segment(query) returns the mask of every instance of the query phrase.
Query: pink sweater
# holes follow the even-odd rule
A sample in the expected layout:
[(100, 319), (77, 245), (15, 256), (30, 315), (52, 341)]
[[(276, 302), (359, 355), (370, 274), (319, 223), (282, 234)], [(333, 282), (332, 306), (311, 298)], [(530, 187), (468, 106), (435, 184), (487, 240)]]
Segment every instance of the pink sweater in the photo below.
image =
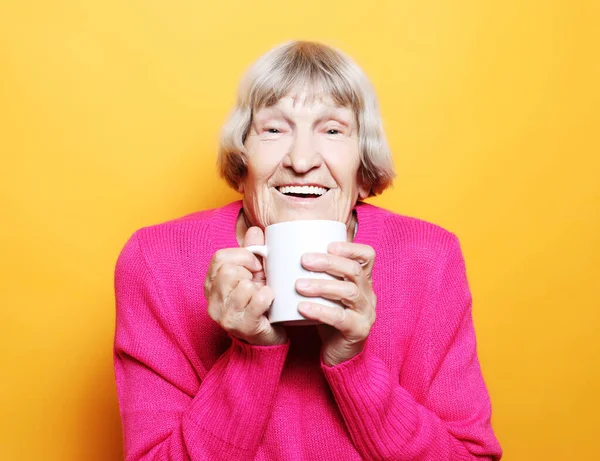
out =
[(217, 249), (237, 246), (234, 227), (242, 202), (236, 202), (219, 209), (202, 212), (135, 232), (123, 249), (116, 266), (115, 284), (117, 305), (114, 355), (117, 387), (123, 425), (125, 453), (128, 460), (429, 460), (498, 460), (502, 452), (490, 425), (491, 405), (478, 362), (471, 310), (471, 296), (457, 236), (435, 225), (362, 203), (357, 205), (358, 231), (354, 242), (370, 244), (377, 253), (372, 282), (378, 299), (377, 319), (363, 352), (349, 361), (331, 368), (321, 363), (319, 353), (320, 342), (315, 327), (288, 327), (289, 343), (281, 346), (252, 346), (230, 337), (207, 315), (203, 284), (209, 261)]

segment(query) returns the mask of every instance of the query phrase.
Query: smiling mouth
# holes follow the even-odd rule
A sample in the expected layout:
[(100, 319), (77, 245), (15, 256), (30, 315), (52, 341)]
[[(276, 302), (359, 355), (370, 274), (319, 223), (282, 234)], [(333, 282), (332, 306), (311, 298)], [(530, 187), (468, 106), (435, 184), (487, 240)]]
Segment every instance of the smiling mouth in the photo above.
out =
[(281, 193), (287, 196), (301, 198), (316, 198), (320, 197), (326, 193), (329, 189), (323, 187), (317, 186), (299, 186), (293, 185), (291, 186), (282, 186), (275, 188)]

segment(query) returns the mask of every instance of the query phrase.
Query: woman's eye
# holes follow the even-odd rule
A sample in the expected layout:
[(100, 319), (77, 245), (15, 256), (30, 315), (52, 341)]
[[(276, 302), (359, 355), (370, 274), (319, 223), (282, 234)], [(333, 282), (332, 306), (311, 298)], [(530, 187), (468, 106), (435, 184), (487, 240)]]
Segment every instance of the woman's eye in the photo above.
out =
[(276, 128), (267, 128), (266, 131), (267, 133), (274, 134), (280, 133), (280, 131)]
[(340, 134), (340, 131), (336, 129), (329, 129), (328, 131), (327, 129), (327, 134), (335, 135), (336, 134)]

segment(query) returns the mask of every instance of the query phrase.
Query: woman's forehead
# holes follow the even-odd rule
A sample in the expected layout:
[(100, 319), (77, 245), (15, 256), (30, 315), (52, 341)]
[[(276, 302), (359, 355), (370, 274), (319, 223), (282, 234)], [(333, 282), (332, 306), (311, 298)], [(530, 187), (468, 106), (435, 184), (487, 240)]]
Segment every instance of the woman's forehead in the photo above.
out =
[(335, 101), (334, 97), (330, 94), (321, 90), (313, 89), (303, 89), (295, 92), (286, 94), (277, 101), (277, 104), (286, 103), (290, 103), (294, 106), (299, 105), (303, 105), (307, 106), (312, 105), (319, 105), (335, 107), (336, 106), (343, 106), (339, 102)]
[(285, 95), (273, 104), (258, 109), (253, 113), (256, 115), (271, 115), (291, 113), (300, 111), (313, 113), (320, 116), (329, 115), (348, 118), (355, 114), (350, 106), (339, 104), (332, 96), (324, 94), (317, 95), (305, 92)]

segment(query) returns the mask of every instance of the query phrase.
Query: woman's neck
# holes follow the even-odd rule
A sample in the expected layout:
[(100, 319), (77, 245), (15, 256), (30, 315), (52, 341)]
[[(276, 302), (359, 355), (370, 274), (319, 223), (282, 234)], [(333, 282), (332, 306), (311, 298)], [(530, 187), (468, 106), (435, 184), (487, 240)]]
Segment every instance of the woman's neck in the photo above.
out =
[[(240, 211), (236, 224), (236, 237), (239, 245), (243, 246), (244, 237), (247, 231), (252, 225), (248, 219), (242, 207)], [(347, 224), (347, 241), (352, 242), (355, 236), (357, 227), (357, 220), (356, 211), (353, 210), (351, 214), (350, 218)]]

